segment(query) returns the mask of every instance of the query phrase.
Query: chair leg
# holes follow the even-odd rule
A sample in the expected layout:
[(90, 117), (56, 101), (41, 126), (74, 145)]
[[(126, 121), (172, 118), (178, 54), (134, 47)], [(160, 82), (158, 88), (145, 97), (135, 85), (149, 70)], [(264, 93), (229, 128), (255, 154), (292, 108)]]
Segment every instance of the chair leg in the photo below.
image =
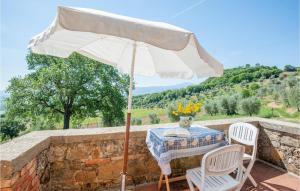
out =
[(187, 181), (189, 186), (189, 188), (191, 191), (195, 191), (195, 189), (192, 182), (188, 176), (186, 176)]
[(158, 184), (158, 191), (160, 191), (162, 183), (163, 178), (163, 174), (161, 172)]
[(170, 190), (169, 182), (168, 175), (165, 175), (165, 179), (166, 183), (167, 191), (171, 191)]
[(255, 187), (257, 187), (257, 183), (256, 182), (253, 178), (250, 173), (249, 173), (248, 177), (251, 182), (254, 186)]

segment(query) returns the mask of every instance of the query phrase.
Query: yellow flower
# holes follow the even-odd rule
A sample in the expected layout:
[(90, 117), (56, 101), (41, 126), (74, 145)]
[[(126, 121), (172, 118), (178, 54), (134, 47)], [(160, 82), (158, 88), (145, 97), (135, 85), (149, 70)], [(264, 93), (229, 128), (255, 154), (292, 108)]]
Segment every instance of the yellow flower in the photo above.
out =
[(191, 103), (190, 103), (186, 106), (185, 110), (185, 114), (190, 114), (192, 111), (191, 107)]
[(183, 107), (181, 101), (178, 105), (178, 109), (177, 109), (179, 113), (182, 113), (183, 111)]

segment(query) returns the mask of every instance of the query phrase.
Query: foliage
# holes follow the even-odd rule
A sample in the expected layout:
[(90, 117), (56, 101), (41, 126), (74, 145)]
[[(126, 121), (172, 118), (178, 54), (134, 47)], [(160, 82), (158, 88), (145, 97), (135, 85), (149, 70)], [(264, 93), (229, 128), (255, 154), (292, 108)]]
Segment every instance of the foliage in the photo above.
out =
[(134, 125), (142, 125), (142, 119), (138, 118), (132, 118), (131, 120), (131, 124)]
[(222, 109), (225, 113), (227, 115), (233, 115), (237, 114), (237, 104), (238, 96), (236, 95), (228, 95), (223, 97), (222, 96), (220, 103)]
[(291, 106), (295, 107), (295, 109), (296, 107), (299, 113), (300, 111), (300, 87), (299, 86), (289, 89), (287, 94), (288, 96), (288, 100)]
[(297, 68), (291, 65), (285, 65), (284, 67), (284, 71), (291, 72), (293, 72), (297, 70)]
[(0, 131), (1, 141), (8, 140), (6, 139), (11, 139), (18, 136), (19, 132), (20, 132), (26, 129), (24, 124), (21, 122), (17, 120), (13, 120), (6, 118), (3, 114), (0, 118)]
[(177, 105), (175, 104), (170, 104), (168, 107), (168, 109), (167, 113), (168, 111), (168, 116), (172, 123), (173, 122), (179, 121), (180, 117), (181, 116), (175, 115), (174, 116), (173, 111), (177, 110)]
[(267, 90), (269, 90), (265, 87), (260, 87), (257, 91), (257, 96), (262, 97), (266, 96), (267, 94)]
[(199, 97), (204, 93), (214, 93), (218, 92), (218, 89), (222, 89), (229, 88), (237, 84), (243, 84), (253, 82), (257, 82), (263, 79), (267, 79), (271, 77), (278, 77), (281, 72), (281, 70), (276, 67), (263, 66), (258, 64), (254, 67), (250, 67), (249, 65), (246, 67), (241, 67), (230, 69), (226, 69), (221, 77), (212, 77), (199, 84), (176, 90), (170, 90), (158, 93), (149, 94), (137, 96), (134, 96), (133, 102), (135, 108), (149, 108), (158, 107), (163, 108), (168, 106), (172, 102), (176, 101), (180, 99), (188, 99), (192, 96)]
[(296, 87), (294, 86), (299, 85), (298, 82), (299, 84), (299, 79), (295, 78), (297, 77), (291, 76), (289, 77), (288, 77), (286, 81), (287, 85), (291, 88)]
[(160, 118), (156, 115), (158, 114), (152, 113), (150, 115), (149, 113), (150, 123), (153, 124), (159, 124), (160, 122)]
[(8, 108), (7, 113), (10, 118), (20, 117), (29, 123), (35, 123), (35, 120), (42, 118), (57, 122), (64, 120), (64, 129), (69, 128), (69, 124), (72, 116), (75, 120), (90, 117), (95, 117), (97, 113), (101, 113), (103, 117), (104, 125), (111, 126), (123, 123), (124, 119), (123, 109), (126, 107), (126, 96), (128, 84), (128, 77), (120, 74), (112, 67), (95, 61), (76, 53), (65, 59), (51, 56), (41, 55), (31, 53), (27, 57), (27, 61), (29, 68), (32, 72), (24, 77), (12, 78), (11, 85), (7, 88), (10, 95), (6, 102)]
[(251, 96), (251, 93), (249, 89), (245, 88), (243, 90), (242, 88), (241, 96), (242, 94), (242, 98), (246, 98)]
[(204, 110), (205, 108), (206, 113), (210, 114), (211, 116), (216, 115), (219, 111), (218, 107), (218, 103), (214, 100), (209, 100), (207, 101), (206, 101), (204, 105)]
[(241, 108), (243, 111), (244, 112), (250, 115), (251, 117), (254, 114), (258, 114), (260, 110), (261, 104), (260, 100), (256, 97), (248, 97), (250, 98), (246, 98), (241, 101)]
[(259, 89), (260, 87), (261, 86), (257, 83), (251, 83), (250, 86), (249, 86), (252, 91), (255, 91)]

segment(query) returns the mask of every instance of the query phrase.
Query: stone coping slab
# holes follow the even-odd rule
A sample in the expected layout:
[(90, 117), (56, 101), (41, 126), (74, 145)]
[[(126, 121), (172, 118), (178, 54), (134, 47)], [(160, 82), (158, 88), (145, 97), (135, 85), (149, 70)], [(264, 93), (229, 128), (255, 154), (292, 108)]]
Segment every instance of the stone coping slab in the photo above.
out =
[[(100, 140), (123, 139), (125, 130), (124, 125), (119, 127), (92, 128), (86, 129), (51, 130), (34, 131), (22, 136), (16, 138), (6, 143), (0, 145), (0, 164), (11, 164), (13, 172), (20, 170), (23, 166), (45, 149), (49, 148), (51, 143), (56, 144), (78, 142), (86, 142)], [(202, 121), (195, 121), (193, 124), (216, 128), (226, 128), (231, 124), (237, 122), (247, 122), (262, 126), (262, 127), (293, 134), (300, 135), (300, 129), (299, 124), (295, 123), (280, 121), (271, 119), (267, 119), (255, 117), (247, 117), (243, 118), (238, 118), (214, 120)], [(132, 126), (130, 137), (144, 137), (148, 129), (166, 126), (177, 126), (177, 123), (168, 123), (166, 124), (136, 126)]]

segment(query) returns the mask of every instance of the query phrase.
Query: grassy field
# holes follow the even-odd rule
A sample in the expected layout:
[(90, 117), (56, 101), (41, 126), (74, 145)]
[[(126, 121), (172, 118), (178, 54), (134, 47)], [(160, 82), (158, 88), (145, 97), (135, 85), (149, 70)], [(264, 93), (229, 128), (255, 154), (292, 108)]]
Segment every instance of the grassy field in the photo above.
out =
[[(265, 104), (261, 107), (259, 114), (253, 116), (256, 116), (266, 118), (271, 118), (276, 119), (293, 122), (300, 122), (300, 112), (295, 111), (291, 112), (287, 111), (291, 109), (289, 108), (274, 108), (273, 110)], [(142, 125), (152, 124), (150, 122), (149, 114), (154, 113), (160, 118), (160, 123), (169, 123), (171, 122), (167, 114), (167, 109), (158, 108), (154, 108), (152, 109), (133, 109), (132, 112), (132, 118), (138, 118), (142, 120)], [(243, 114), (233, 115), (227, 116), (229, 115), (223, 115), (221, 114), (210, 116), (203, 111), (199, 113), (194, 117), (194, 121), (208, 120), (221, 119), (234, 118), (243, 117), (247, 117), (248, 115)], [(101, 125), (101, 121), (100, 117), (95, 117), (97, 118), (90, 118), (86, 119), (83, 123), (83, 127), (92, 127), (96, 125), (97, 123), (100, 127)]]

